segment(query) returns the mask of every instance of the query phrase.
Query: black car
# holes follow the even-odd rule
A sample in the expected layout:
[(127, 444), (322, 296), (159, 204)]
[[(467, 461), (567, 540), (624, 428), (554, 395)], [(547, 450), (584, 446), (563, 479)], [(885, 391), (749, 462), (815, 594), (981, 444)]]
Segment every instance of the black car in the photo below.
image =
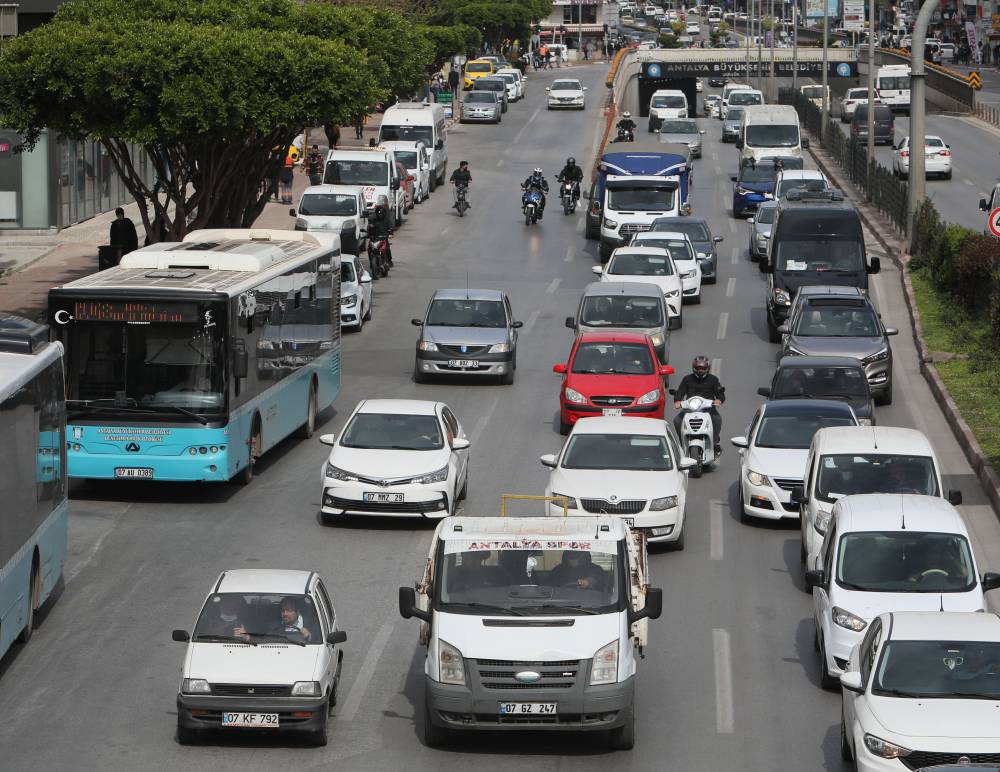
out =
[(782, 357), (773, 377), (770, 387), (759, 388), (757, 393), (771, 400), (790, 399), (839, 399), (849, 403), (860, 423), (875, 425), (873, 399), (864, 365), (859, 360), (847, 357), (816, 357), (791, 355)]
[[(874, 129), (875, 143), (894, 145), (894, 117), (890, 107), (882, 104), (875, 104)], [(868, 140), (868, 104), (857, 105), (852, 118), (850, 128), (852, 138)]]
[(720, 76), (713, 76), (708, 78), (708, 85), (712, 87), (723, 87), (729, 82), (727, 78)]

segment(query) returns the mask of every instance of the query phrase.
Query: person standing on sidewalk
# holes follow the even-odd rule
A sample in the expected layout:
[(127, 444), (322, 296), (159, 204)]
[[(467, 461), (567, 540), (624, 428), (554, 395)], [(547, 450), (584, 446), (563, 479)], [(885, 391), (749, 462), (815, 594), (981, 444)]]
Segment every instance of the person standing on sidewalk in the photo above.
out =
[(448, 75), (448, 83), (451, 91), (457, 101), (459, 92), (459, 87), (461, 80), (458, 70), (453, 62), (452, 62)]
[(109, 233), (109, 244), (119, 248), (123, 256), (138, 248), (138, 241), (137, 232), (133, 221), (125, 217), (124, 209), (120, 207), (115, 209), (116, 219), (111, 223)]
[(279, 185), (280, 203), (285, 204), (292, 204), (292, 189), (294, 178), (294, 157), (290, 152), (286, 157), (279, 178)]
[(328, 140), (328, 145), (331, 150), (335, 150), (340, 140), (340, 127), (336, 124), (328, 124), (324, 126), (324, 131)]
[(308, 173), (310, 180), (310, 185), (318, 185), (322, 183), (323, 161), (317, 145), (314, 144), (310, 152), (303, 163), (302, 168), (302, 173)]

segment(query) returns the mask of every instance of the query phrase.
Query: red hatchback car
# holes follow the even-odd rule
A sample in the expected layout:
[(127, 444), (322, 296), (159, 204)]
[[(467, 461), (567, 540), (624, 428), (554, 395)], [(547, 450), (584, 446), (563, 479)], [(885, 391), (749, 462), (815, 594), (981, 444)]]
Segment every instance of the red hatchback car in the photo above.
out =
[(554, 365), (553, 371), (564, 375), (560, 392), (560, 432), (566, 435), (577, 420), (589, 416), (612, 415), (664, 418), (665, 396), (663, 377), (674, 373), (674, 367), (660, 364), (650, 340), (646, 335), (631, 333), (584, 333), (576, 338), (567, 363)]

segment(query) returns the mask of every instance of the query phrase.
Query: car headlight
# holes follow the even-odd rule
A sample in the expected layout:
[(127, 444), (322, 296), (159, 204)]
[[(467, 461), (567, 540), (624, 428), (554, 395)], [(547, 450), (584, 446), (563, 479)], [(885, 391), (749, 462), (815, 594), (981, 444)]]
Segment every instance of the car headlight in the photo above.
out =
[(617, 682), (618, 664), (618, 649), (619, 643), (616, 639), (598, 649), (594, 656), (591, 672), (590, 685), (610, 684)]
[(665, 291), (664, 296), (666, 298), (675, 298), (679, 296), (680, 292), (676, 290)]
[(435, 352), (439, 350), (435, 342), (421, 340), (418, 345), (418, 349), (422, 351)]
[(652, 335), (651, 334), (650, 339), (654, 347), (658, 347), (664, 344), (664, 338), (662, 333), (656, 333)]
[(564, 392), (566, 401), (579, 404), (585, 404), (587, 401), (586, 397), (576, 390), (569, 387), (566, 387)]
[(689, 142), (688, 145), (690, 149), (696, 149), (700, 147), (700, 142)]
[(697, 277), (697, 271), (694, 269), (680, 273), (680, 279), (691, 279)]
[(640, 396), (636, 401), (636, 405), (644, 405), (653, 404), (659, 401), (660, 396), (660, 392), (658, 389), (654, 389)]
[(747, 472), (747, 479), (753, 486), (765, 486), (768, 484), (768, 480), (766, 476), (752, 470)]
[(677, 507), (678, 503), (678, 497), (674, 495), (653, 499), (650, 504), (650, 511), (662, 511)]
[(875, 353), (866, 357), (861, 360), (862, 364), (866, 365), (881, 361), (887, 360), (889, 356), (889, 351), (887, 347)]
[(508, 341), (507, 342), (494, 344), (489, 349), (488, 353), (492, 354), (501, 353), (507, 353), (511, 351), (511, 345)]
[(292, 697), (300, 696), (317, 697), (321, 695), (321, 686), (319, 682), (315, 681), (298, 681), (293, 684), (291, 692)]
[(843, 628), (851, 630), (855, 632), (860, 632), (867, 626), (867, 622), (863, 619), (839, 607), (834, 606), (831, 611), (831, 615), (834, 623)]
[(889, 759), (902, 758), (910, 755), (912, 751), (902, 746), (890, 742), (871, 734), (867, 733), (863, 736), (865, 745), (870, 752), (879, 757)]
[(751, 191), (742, 187), (737, 186), (734, 191), (736, 195), (740, 195), (742, 196), (747, 195), (751, 193)]
[(872, 419), (868, 418), (857, 418), (859, 426), (869, 426), (873, 425), (872, 423)]
[(817, 532), (824, 535), (826, 534), (831, 517), (831, 512), (818, 511), (816, 514), (814, 521), (814, 527)]
[(206, 679), (195, 679), (185, 678), (182, 682), (181, 692), (187, 694), (209, 694), (211, 691), (209, 684)]
[(343, 296), (340, 301), (342, 306), (351, 306), (355, 305), (357, 301), (357, 297), (353, 295)]
[[(566, 510), (577, 510), (577, 502), (575, 497), (568, 496), (557, 492), (552, 492), (550, 496), (565, 499), (566, 503)], [(556, 506), (560, 506), (559, 502), (552, 502)]]
[(457, 649), (439, 638), (438, 647), (439, 681), (446, 684), (465, 686), (464, 662), (461, 654)]
[(618, 225), (617, 221), (612, 220), (606, 217), (603, 221), (603, 227), (609, 229), (617, 229)]
[(412, 482), (419, 484), (427, 484), (443, 482), (448, 480), (449, 468), (447, 465), (428, 474), (422, 476), (414, 477)]
[(327, 462), (325, 473), (325, 476), (336, 480), (348, 482), (353, 481), (357, 481), (358, 477), (354, 474), (336, 467), (329, 462)]
[(781, 305), (791, 305), (791, 298), (790, 294), (785, 288), (775, 287), (772, 292), (772, 297), (775, 303)]

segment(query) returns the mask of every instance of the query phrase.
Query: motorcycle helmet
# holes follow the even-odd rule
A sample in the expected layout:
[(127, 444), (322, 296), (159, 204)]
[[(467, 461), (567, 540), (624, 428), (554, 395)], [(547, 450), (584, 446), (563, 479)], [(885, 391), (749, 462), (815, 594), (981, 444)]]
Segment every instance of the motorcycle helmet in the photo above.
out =
[(710, 371), (710, 361), (706, 355), (698, 355), (693, 359), (692, 366), (693, 372), (696, 378), (700, 380), (704, 379)]
[(533, 171), (533, 175), (536, 176), (541, 176), (543, 173), (543, 169), (540, 167), (535, 167)]
[(625, 111), (622, 115), (623, 119), (627, 119), (626, 120), (631, 118), (631, 115), (629, 111)]
[(569, 157), (566, 162), (567, 166), (574, 166), (576, 163), (576, 159), (573, 157)]

